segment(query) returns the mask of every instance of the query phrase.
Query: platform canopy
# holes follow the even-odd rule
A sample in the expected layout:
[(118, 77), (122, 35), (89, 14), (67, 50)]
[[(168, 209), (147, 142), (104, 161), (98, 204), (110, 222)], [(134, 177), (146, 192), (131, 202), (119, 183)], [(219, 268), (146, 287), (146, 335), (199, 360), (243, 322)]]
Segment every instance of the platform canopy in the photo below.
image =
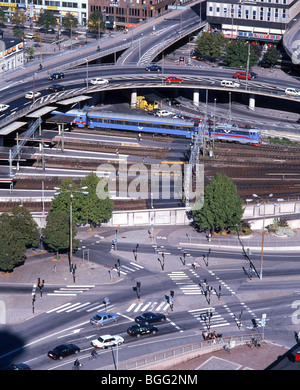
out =
[(9, 134), (18, 129), (28, 124), (26, 123), (28, 122), (13, 122), (8, 125), (0, 129), (0, 136), (4, 136)]
[(28, 114), (27, 117), (32, 118), (36, 118), (41, 117), (46, 114), (47, 114), (52, 111), (56, 109), (57, 107), (46, 106)]
[(91, 98), (91, 96), (79, 95), (81, 96), (78, 96), (57, 102), (57, 104), (66, 105), (68, 105), (76, 103), (82, 101), (87, 100)]

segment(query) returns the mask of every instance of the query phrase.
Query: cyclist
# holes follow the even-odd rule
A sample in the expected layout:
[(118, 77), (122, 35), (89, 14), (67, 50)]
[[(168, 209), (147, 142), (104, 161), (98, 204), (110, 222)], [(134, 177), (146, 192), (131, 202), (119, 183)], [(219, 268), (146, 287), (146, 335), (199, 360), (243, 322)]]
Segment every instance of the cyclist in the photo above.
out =
[(98, 357), (99, 356), (97, 351), (96, 348), (94, 348), (91, 353), (91, 358), (93, 359)]
[(39, 64), (39, 70), (42, 70), (43, 67), (42, 64)]

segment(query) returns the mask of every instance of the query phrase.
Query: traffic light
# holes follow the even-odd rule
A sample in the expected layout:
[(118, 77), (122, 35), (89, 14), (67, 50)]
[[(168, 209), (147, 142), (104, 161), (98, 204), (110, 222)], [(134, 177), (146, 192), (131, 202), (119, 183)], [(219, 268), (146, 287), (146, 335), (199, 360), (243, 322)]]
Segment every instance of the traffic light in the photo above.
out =
[(174, 291), (172, 290), (170, 290), (170, 295), (173, 299), (174, 295)]

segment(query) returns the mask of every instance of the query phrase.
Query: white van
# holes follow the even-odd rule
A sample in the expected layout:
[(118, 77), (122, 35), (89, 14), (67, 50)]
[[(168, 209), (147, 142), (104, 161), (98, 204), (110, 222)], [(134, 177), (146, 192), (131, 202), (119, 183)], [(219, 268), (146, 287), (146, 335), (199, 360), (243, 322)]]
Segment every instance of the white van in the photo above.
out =
[(221, 82), (221, 86), (223, 87), (227, 87), (231, 88), (240, 87), (240, 84), (234, 81), (230, 80), (222, 80)]
[(34, 38), (33, 34), (29, 33), (26, 33), (25, 36), (26, 39), (33, 39)]

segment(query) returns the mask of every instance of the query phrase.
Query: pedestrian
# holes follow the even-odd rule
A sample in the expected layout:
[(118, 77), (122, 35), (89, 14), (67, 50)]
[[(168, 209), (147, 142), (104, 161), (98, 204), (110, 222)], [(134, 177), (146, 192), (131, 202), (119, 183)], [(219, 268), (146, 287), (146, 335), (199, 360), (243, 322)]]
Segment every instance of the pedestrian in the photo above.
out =
[(300, 342), (300, 332), (299, 330), (297, 334), (298, 342), (299, 344)]
[(79, 359), (76, 359), (74, 363), (74, 368), (75, 370), (79, 370), (80, 365), (81, 367), (81, 362), (80, 364)]

